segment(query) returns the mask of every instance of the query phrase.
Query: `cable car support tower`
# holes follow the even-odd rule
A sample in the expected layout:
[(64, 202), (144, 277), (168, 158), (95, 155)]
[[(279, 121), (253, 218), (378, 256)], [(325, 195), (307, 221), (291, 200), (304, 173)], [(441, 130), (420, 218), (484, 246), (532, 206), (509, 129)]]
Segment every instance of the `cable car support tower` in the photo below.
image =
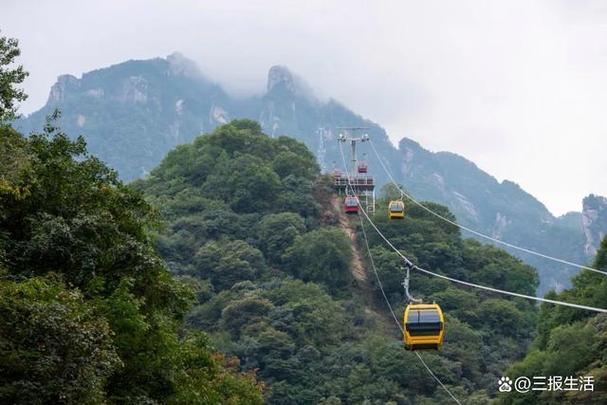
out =
[(373, 176), (368, 174), (368, 167), (366, 162), (359, 162), (357, 158), (357, 143), (364, 143), (369, 141), (369, 135), (364, 131), (369, 128), (363, 127), (337, 127), (340, 131), (337, 140), (343, 143), (350, 143), (351, 149), (351, 158), (352, 166), (348, 173), (343, 174), (338, 172), (334, 172), (334, 181), (333, 185), (339, 195), (343, 195), (347, 196), (353, 194), (359, 199), (361, 207), (369, 214), (374, 214), (375, 210), (375, 184)]

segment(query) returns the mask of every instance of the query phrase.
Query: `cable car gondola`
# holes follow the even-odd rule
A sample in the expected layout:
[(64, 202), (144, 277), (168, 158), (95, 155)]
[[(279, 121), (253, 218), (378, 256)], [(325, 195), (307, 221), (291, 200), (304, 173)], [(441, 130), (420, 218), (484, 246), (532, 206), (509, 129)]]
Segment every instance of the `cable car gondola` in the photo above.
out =
[(358, 165), (357, 169), (359, 174), (364, 174), (368, 172), (368, 165), (364, 162), (360, 162)]
[(442, 310), (438, 304), (425, 304), (409, 303), (405, 309), (403, 322), (405, 326), (403, 336), (406, 349), (414, 351), (419, 350), (437, 350), (442, 346), (444, 335), (444, 318)]
[(346, 214), (356, 214), (358, 213), (359, 205), (358, 199), (356, 196), (352, 195), (348, 195), (345, 199), (344, 204), (344, 209)]
[(390, 201), (389, 205), (387, 206), (389, 207), (388, 211), (388, 215), (390, 219), (404, 219), (404, 205), (403, 201), (397, 200), (393, 201)]

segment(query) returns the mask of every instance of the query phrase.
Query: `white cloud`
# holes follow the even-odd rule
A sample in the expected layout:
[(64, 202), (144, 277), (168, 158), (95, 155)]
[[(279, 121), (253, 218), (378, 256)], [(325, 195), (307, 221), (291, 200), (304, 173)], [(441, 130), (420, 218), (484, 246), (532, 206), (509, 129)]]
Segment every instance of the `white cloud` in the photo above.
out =
[(63, 73), (77, 74), (128, 59), (164, 56), (176, 50), (196, 60), (207, 75), (228, 86), (233, 92), (262, 92), (268, 67), (274, 64), (286, 64), (306, 79), (323, 96), (332, 96), (387, 128), (394, 142), (406, 135), (433, 150), (449, 150), (464, 155), (500, 179), (511, 179), (539, 198), (555, 213), (581, 209), (581, 199), (590, 192), (607, 194), (607, 183), (601, 179), (607, 168), (607, 123), (603, 111), (607, 105), (607, 10), (601, 1), (409, 1), (274, 1), (116, 1), (94, 2), (60, 1), (49, 2), (7, 1), (0, 16), (3, 34), (20, 38), (25, 66), (32, 73), (25, 86), (32, 98), (22, 106), (25, 113), (41, 107), (56, 76)]

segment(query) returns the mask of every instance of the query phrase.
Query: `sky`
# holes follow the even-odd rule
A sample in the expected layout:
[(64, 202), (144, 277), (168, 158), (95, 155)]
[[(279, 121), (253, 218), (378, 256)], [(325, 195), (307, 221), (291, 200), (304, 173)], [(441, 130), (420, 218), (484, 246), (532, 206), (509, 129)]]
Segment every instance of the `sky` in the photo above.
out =
[(57, 76), (68, 72), (80, 77), (83, 72), (133, 59), (161, 58), (177, 50), (197, 62), (204, 73), (237, 96), (264, 92), (268, 68), (277, 64), (285, 65), (307, 81), (320, 98), (333, 98), (384, 127), (395, 144), (404, 136), (414, 139), (429, 150), (457, 152), (500, 180), (512, 180), (545, 204), (556, 215), (580, 210), (583, 197), (591, 193), (607, 195), (607, 36), (607, 2), (600, 0), (522, 0), (328, 1), (254, 1), (136, 0), (66, 1), (2, 0), (0, 19), (1, 34), (19, 39), (22, 52), (20, 61), (31, 74), (23, 85), (30, 98), (20, 106), (24, 115), (42, 107)]

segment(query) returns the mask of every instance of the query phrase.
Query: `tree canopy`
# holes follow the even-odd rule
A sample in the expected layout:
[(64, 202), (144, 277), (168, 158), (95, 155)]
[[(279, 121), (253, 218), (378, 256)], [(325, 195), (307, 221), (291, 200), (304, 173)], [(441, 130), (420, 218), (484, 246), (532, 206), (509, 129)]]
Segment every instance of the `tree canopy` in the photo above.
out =
[(21, 403), (49, 403), (150, 402), (261, 403), (260, 387), (252, 374), (241, 374), (232, 360), (215, 354), (206, 337), (198, 332), (180, 332), (182, 321), (195, 297), (193, 291), (173, 278), (151, 244), (150, 232), (157, 227), (157, 213), (139, 194), (117, 180), (116, 174), (97, 159), (87, 154), (83, 139), (71, 140), (49, 122), (44, 132), (25, 137), (6, 126), (0, 127), (0, 220), (0, 356), (0, 402)]
[(23, 89), (18, 87), (25, 79), (28, 75), (22, 65), (15, 66), (16, 57), (20, 56), (20, 51), (17, 39), (0, 36), (0, 124), (13, 120), (17, 115), (17, 103), (25, 100), (27, 97)]
[[(515, 393), (501, 396), (500, 401), (507, 404), (517, 404), (532, 401), (539, 403), (590, 403), (597, 404), (607, 402), (607, 388), (604, 384), (607, 370), (604, 360), (607, 356), (607, 316), (573, 308), (557, 306), (550, 304), (542, 304), (537, 326), (537, 335), (529, 352), (523, 360), (511, 366), (507, 373), (512, 378), (523, 376), (551, 376), (572, 377), (591, 376), (595, 382), (593, 392), (577, 391), (532, 392), (525, 394)], [(607, 301), (607, 279), (604, 275), (587, 270), (583, 270), (572, 279), (573, 287), (560, 293), (553, 292), (546, 294), (548, 298), (604, 308)], [(592, 266), (603, 271), (607, 270), (607, 236), (602, 242)]]

